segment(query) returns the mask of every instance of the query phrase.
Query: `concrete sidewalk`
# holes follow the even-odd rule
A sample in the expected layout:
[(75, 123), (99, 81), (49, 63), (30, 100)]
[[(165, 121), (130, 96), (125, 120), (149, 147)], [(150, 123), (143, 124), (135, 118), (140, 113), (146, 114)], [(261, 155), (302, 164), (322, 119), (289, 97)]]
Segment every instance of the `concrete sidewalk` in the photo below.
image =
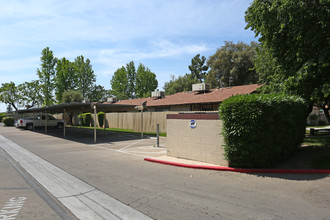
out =
[(4, 150), (34, 178), (58, 200), (80, 219), (128, 219), (126, 220), (135, 219), (152, 219), (147, 216), (124, 204), (116, 200), (92, 186), (71, 175), (23, 148), (10, 140), (0, 135), (0, 147)]

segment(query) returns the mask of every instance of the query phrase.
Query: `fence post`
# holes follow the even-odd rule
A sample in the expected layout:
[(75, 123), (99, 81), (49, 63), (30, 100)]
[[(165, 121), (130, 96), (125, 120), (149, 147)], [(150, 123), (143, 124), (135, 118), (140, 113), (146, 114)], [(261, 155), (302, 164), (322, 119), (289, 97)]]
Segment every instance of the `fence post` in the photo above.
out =
[(157, 147), (159, 147), (159, 124), (157, 124)]

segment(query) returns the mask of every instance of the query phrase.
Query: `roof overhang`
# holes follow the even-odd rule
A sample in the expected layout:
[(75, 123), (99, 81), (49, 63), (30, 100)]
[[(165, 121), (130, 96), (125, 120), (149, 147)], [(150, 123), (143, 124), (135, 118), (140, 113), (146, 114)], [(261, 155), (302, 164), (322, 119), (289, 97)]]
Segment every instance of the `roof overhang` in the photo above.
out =
[(47, 106), (40, 108), (35, 108), (29, 109), (19, 110), (16, 112), (20, 114), (29, 113), (45, 112), (50, 113), (60, 113), (64, 112), (64, 110), (67, 112), (94, 112), (94, 106), (96, 106), (97, 111), (110, 112), (120, 112), (122, 111), (134, 109), (135, 105), (126, 105), (114, 104), (92, 103), (82, 103), (75, 102), (71, 103), (66, 103), (55, 105)]

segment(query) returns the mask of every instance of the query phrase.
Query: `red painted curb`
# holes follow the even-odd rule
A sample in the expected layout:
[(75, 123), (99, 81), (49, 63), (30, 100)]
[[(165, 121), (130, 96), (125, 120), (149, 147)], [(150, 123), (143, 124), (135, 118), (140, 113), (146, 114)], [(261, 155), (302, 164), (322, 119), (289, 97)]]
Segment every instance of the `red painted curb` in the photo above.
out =
[(163, 164), (168, 165), (178, 166), (181, 167), (199, 169), (207, 169), (212, 170), (227, 171), (245, 173), (270, 173), (289, 174), (330, 174), (330, 170), (328, 169), (258, 169), (238, 168), (225, 167), (217, 166), (197, 165), (172, 162), (161, 160), (150, 158), (145, 158), (144, 160), (146, 161)]

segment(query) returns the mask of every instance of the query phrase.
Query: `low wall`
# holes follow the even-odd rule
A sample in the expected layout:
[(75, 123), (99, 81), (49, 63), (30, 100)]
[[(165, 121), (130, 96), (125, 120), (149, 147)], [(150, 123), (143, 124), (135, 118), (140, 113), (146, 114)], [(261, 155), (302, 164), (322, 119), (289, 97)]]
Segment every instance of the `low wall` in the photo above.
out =
[(222, 130), (222, 123), (217, 113), (209, 113), (207, 114), (167, 114), (167, 155), (170, 156), (187, 159), (199, 161), (213, 164), (227, 166), (228, 162), (224, 159), (223, 138), (220, 134)]

